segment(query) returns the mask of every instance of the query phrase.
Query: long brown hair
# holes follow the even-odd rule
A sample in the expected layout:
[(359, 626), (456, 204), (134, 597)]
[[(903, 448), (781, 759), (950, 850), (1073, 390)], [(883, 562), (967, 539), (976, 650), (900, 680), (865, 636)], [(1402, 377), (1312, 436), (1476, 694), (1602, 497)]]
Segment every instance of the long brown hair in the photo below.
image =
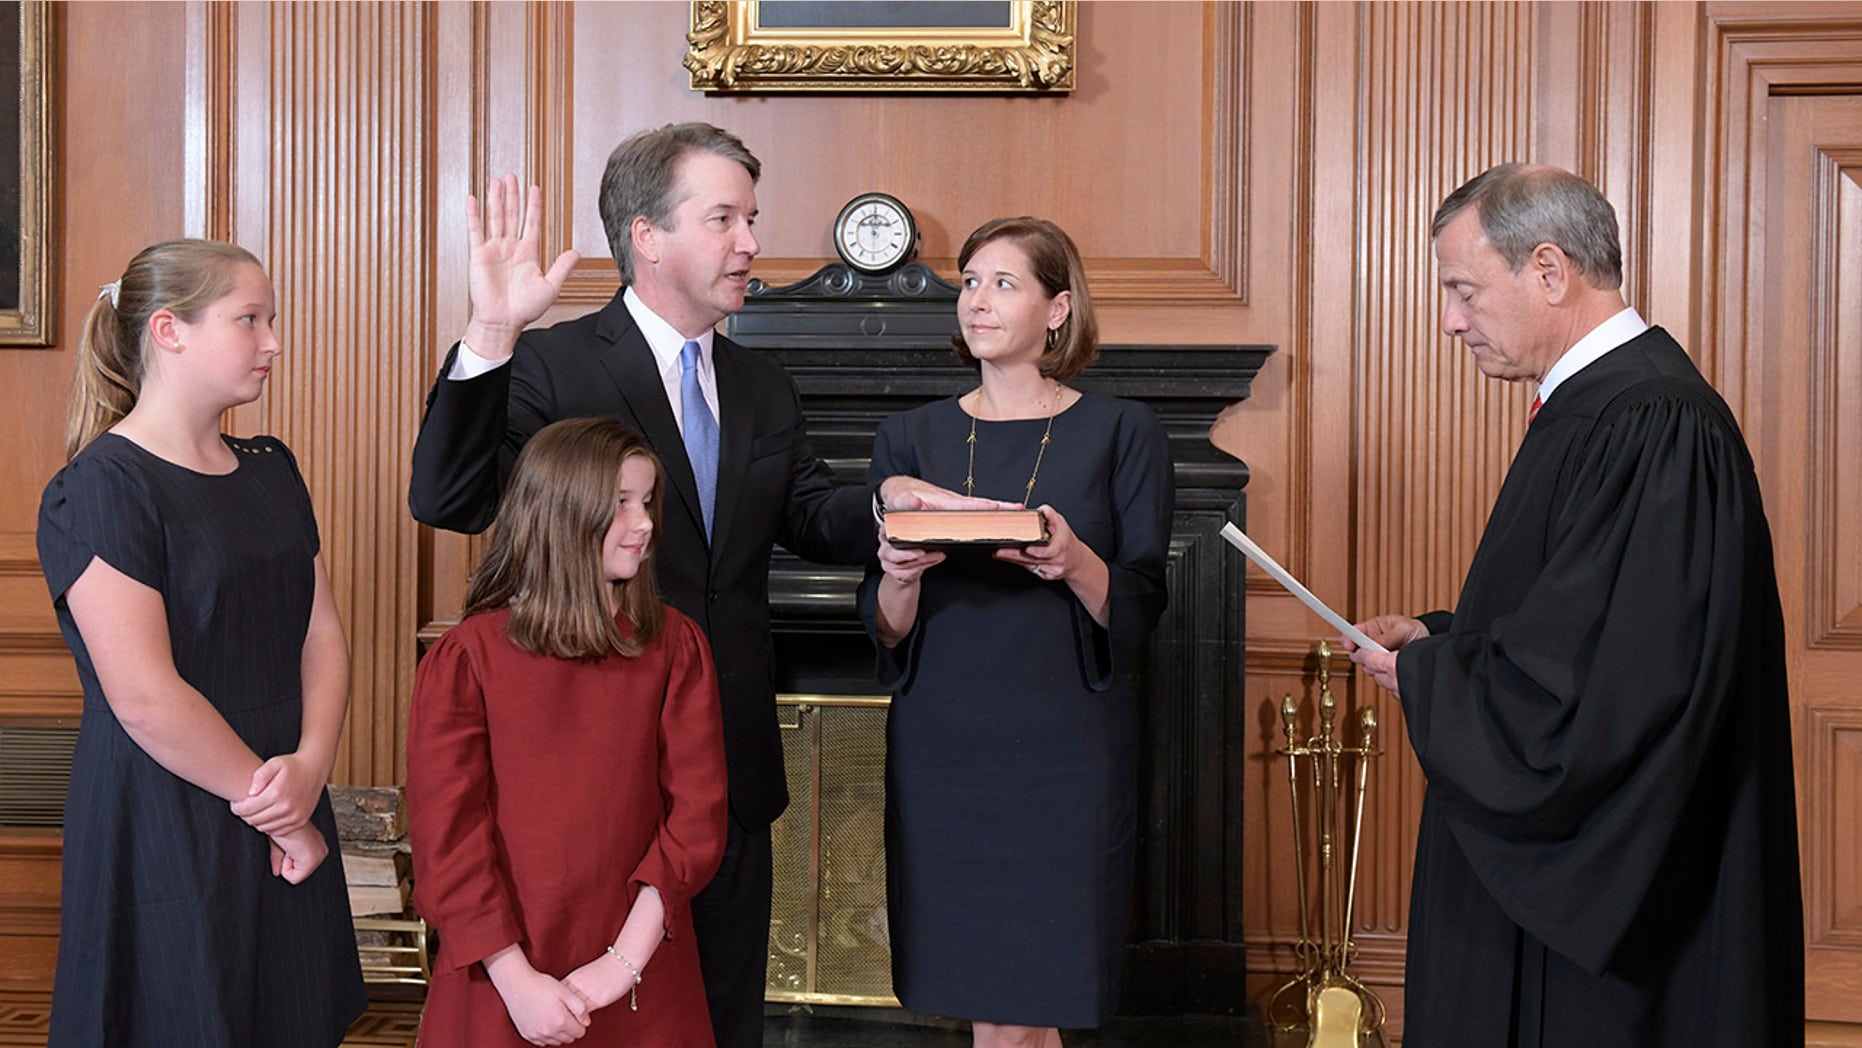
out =
[[(645, 440), (612, 418), (582, 418), (553, 423), (535, 434), (520, 453), (491, 532), (488, 547), (471, 575), (465, 602), (466, 615), (509, 606), (513, 614), (506, 630), (513, 643), (527, 651), (565, 659), (600, 658), (615, 650), (628, 657), (638, 655), (664, 628), (665, 617), (649, 562), (659, 534), (664, 470)], [(654, 466), (655, 478), (648, 510), (654, 526), (640, 571), (634, 578), (610, 583), (602, 570), (602, 546), (617, 509), (622, 464), (631, 457), (643, 457)], [(620, 614), (633, 626), (631, 635), (623, 634), (608, 607), (610, 587)]]
[[(1070, 292), (1070, 314), (1058, 329), (1052, 330), (1037, 366), (1042, 375), (1064, 381), (1082, 373), (1096, 360), (1099, 350), (1097, 325), (1081, 257), (1072, 239), (1058, 225), (1043, 219), (1025, 216), (991, 220), (971, 233), (959, 253), (959, 271), (968, 266), (970, 260), (985, 244), (1004, 239), (1021, 247), (1045, 296), (1050, 299), (1065, 291)], [(980, 367), (959, 330), (951, 336), (952, 348), (961, 361), (972, 368)]]
[(241, 265), (261, 266), (256, 256), (234, 244), (196, 239), (177, 239), (153, 244), (136, 255), (120, 278), (104, 287), (87, 315), (78, 345), (76, 377), (68, 411), (66, 448), (67, 460), (129, 413), (136, 404), (146, 372), (146, 342), (151, 315), (165, 308), (187, 323), (197, 323), (206, 307), (233, 291)]

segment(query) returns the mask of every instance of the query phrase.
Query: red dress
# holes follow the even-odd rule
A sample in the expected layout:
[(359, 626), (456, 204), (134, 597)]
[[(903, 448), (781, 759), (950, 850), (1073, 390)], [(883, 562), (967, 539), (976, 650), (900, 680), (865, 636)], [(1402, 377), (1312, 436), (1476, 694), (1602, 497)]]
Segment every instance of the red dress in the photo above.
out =
[(641, 884), (655, 886), (665, 903), (667, 936), (644, 970), (635, 1013), (623, 999), (594, 1013), (582, 1046), (712, 1047), (711, 1033), (689, 909), (690, 897), (713, 877), (725, 845), (727, 785), (716, 679), (707, 641), (693, 621), (668, 606), (666, 628), (639, 656), (568, 661), (524, 652), (507, 639), (505, 610), (474, 615), (448, 632), (420, 663), (410, 716), (407, 789), (417, 908), (436, 931), (440, 943), (418, 1043), (435, 1048), (524, 1045), (481, 962), (485, 956), (518, 941), (535, 969), (559, 978), (601, 955), (621, 929)]

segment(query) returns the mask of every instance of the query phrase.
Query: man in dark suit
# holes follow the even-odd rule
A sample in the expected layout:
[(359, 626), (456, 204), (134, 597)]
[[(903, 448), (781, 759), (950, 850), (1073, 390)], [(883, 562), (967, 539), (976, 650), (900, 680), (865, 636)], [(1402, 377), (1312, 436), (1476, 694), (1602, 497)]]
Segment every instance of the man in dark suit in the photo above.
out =
[[(433, 526), (474, 533), (489, 525), (517, 454), (531, 435), (555, 420), (612, 415), (643, 434), (663, 459), (667, 483), (655, 565), (662, 595), (706, 629), (718, 669), (732, 810), (726, 854), (717, 876), (692, 905), (713, 1025), (720, 1048), (760, 1047), (772, 876), (770, 825), (788, 801), (775, 709), (767, 582), (772, 541), (815, 562), (861, 563), (875, 552), (872, 487), (838, 484), (807, 440), (795, 386), (779, 365), (714, 333), (715, 325), (742, 306), (758, 242), (753, 231), (760, 164), (736, 136), (706, 124), (682, 124), (634, 134), (611, 154), (601, 185), (601, 216), (626, 290), (598, 312), (536, 331), (524, 330), (550, 307), (579, 256), (567, 251), (545, 272), (537, 248), (541, 191), (533, 185), (522, 207), (515, 175), (489, 185), (483, 213), (469, 202), (471, 317), (431, 392), (414, 453), (410, 505), (417, 520)], [(893, 507), (970, 503), (907, 477), (886, 481), (885, 502)]]

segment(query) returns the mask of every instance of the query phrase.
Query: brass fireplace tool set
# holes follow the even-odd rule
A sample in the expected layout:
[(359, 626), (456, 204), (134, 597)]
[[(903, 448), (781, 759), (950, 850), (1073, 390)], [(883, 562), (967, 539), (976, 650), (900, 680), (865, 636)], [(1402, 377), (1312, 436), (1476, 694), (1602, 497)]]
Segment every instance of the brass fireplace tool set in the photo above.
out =
[[(1383, 752), (1376, 746), (1376, 715), (1369, 707), (1359, 711), (1356, 745), (1343, 742), (1336, 724), (1338, 709), (1329, 687), (1330, 646), (1323, 642), (1318, 645), (1318, 734), (1301, 742), (1296, 729), (1297, 706), (1291, 694), (1284, 696), (1280, 712), (1286, 743), (1275, 751), (1287, 758), (1296, 876), (1299, 892), (1300, 937), (1296, 949), (1300, 972), (1274, 991), (1268, 1001), (1268, 1019), (1279, 1033), (1306, 1029), (1308, 1048), (1357, 1048), (1384, 1025), (1385, 1011), (1381, 999), (1347, 970), (1354, 949), (1351, 939), (1353, 909), (1369, 764)], [(1316, 845), (1317, 876), (1309, 880), (1307, 868), (1308, 827), (1303, 824), (1300, 796), (1302, 760), (1311, 784), (1313, 841)], [(1309, 903), (1309, 890), (1316, 885), (1316, 906)], [(1339, 860), (1348, 847), (1348, 859)]]

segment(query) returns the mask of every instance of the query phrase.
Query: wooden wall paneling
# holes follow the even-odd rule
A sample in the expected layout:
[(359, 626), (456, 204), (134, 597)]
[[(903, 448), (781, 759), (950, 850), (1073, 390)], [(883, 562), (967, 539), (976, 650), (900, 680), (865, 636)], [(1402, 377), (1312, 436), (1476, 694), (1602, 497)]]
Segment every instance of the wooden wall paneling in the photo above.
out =
[[(1207, 84), (1206, 66), (1230, 69), (1245, 59), (1248, 13), (1241, 5), (1086, 5), (1080, 14), (1080, 76), (1070, 96), (964, 97), (915, 95), (717, 97), (691, 92), (669, 42), (684, 39), (689, 11), (682, 4), (578, 4), (573, 10), (574, 94), (573, 163), (578, 191), (591, 195), (607, 153), (633, 130), (673, 120), (706, 119), (739, 133), (766, 164), (759, 194), (764, 251), (757, 273), (773, 285), (800, 280), (833, 254), (826, 229), (840, 205), (860, 191), (879, 187), (903, 198), (922, 221), (924, 256), (946, 272), (965, 234), (982, 220), (1002, 214), (1041, 213), (1064, 224), (1084, 247), (1097, 297), (1107, 302), (1234, 304), (1240, 300), (1246, 224), (1234, 203), (1244, 193), (1239, 124), (1210, 127), (1212, 95), (1221, 92), (1225, 116), (1236, 117), (1245, 77), (1227, 70)], [(581, 311), (605, 301), (615, 285), (593, 200), (573, 211), (574, 245), (585, 257), (564, 300)], [(1175, 333), (1146, 332), (1143, 341), (1169, 340)]]
[[(1332, 62), (1314, 88), (1311, 122), (1313, 186), (1351, 184), (1348, 236), (1327, 238), (1313, 248), (1314, 298), (1301, 320), (1314, 332), (1315, 347), (1336, 347), (1334, 388), (1350, 389), (1347, 419), (1335, 425), (1319, 400), (1310, 412), (1313, 475), (1338, 470), (1349, 494), (1347, 552), (1329, 559), (1346, 568), (1347, 606), (1356, 616), (1451, 606), (1525, 419), (1526, 399), (1479, 377), (1459, 346), (1438, 332), (1439, 302), (1428, 228), (1435, 204), (1461, 182), (1494, 163), (1531, 156), (1541, 33), (1532, 4), (1356, 4), (1342, 13), (1320, 4), (1317, 16), (1329, 54), (1348, 49), (1357, 65), (1354, 76), (1337, 76)], [(1340, 673), (1346, 709), (1375, 709), (1387, 755), (1373, 767), (1355, 919), (1363, 973), (1391, 1008), (1391, 1033), (1401, 1031), (1401, 968), (1413, 843), (1424, 782), (1407, 745), (1399, 703), (1358, 676)], [(1284, 939), (1293, 923), (1279, 896), (1270, 934)], [(1339, 206), (1320, 189), (1314, 209)]]
[[(75, 726), (81, 711), (82, 698), (75, 667), (60, 634), (36, 555), (35, 535), (28, 532), (0, 532), (0, 721), (51, 726)], [(30, 494), (36, 507), (37, 488)]]
[[(1726, 345), (1728, 365), (1747, 375), (1745, 431), (1751, 436), (1773, 530), (1786, 625), (1796, 751), (1800, 838), (1805, 904), (1809, 1018), (1862, 1025), (1862, 790), (1862, 696), (1853, 683), (1862, 668), (1861, 560), (1852, 522), (1862, 491), (1854, 455), (1862, 439), (1862, 423), (1838, 409), (1839, 397), (1862, 389), (1862, 340), (1856, 320), (1862, 277), (1862, 47), (1834, 70), (1826, 49), (1842, 39), (1862, 44), (1862, 5), (1855, 5), (1847, 22), (1830, 19), (1813, 26), (1719, 26), (1742, 40), (1725, 53), (1738, 60), (1752, 43), (1765, 55), (1744, 70), (1751, 111), (1759, 120), (1744, 143), (1752, 206), (1766, 218), (1748, 229), (1745, 273), (1728, 274), (1736, 289), (1720, 329), (1742, 336)], [(1828, 83), (1845, 72), (1848, 86), (1831, 91)]]
[[(117, 277), (137, 249), (182, 232), (183, 193), (173, 174), (182, 168), (183, 112), (181, 92), (187, 27), (177, 7), (142, 5), (56, 5), (58, 37), (56, 60), (63, 161), (58, 171), (59, 233), (53, 256), (66, 290), (55, 319), (53, 348), (0, 352), (0, 474), (0, 720), (17, 724), (69, 726), (81, 712), (81, 696), (74, 664), (59, 634), (37, 562), (35, 532), (41, 491), (64, 462), (64, 422), (79, 332), (99, 284)], [(48, 988), (56, 946), (60, 835), (40, 830), (0, 830), (0, 985)]]
[[(424, 386), (432, 382), (453, 342), (461, 336), (469, 314), (466, 276), (469, 258), (464, 216), (467, 197), (482, 195), (487, 177), (483, 146), (487, 126), (485, 82), (489, 34), (486, 23), (493, 4), (441, 4), (434, 13), (432, 131), (429, 147), (432, 155), (431, 314), (423, 342), (407, 349), (425, 368), (417, 414), (424, 411)], [(472, 542), (465, 537), (420, 526), (417, 530), (415, 644), (418, 653), (457, 619), (471, 562)]]
[(1705, 41), (1703, 9), (1697, 4), (1649, 4), (1653, 22), (1648, 32), (1651, 50), (1646, 76), (1648, 119), (1643, 147), (1646, 186), (1638, 204), (1646, 234), (1639, 239), (1647, 264), (1638, 268), (1640, 282), (1635, 303), (1649, 322), (1660, 324), (1680, 339), (1711, 381), (1716, 377), (1710, 342), (1699, 328), (1701, 295), (1705, 292), (1702, 264), (1696, 245), (1702, 241), (1701, 224), (1708, 211), (1708, 182), (1702, 157), (1705, 109), (1700, 98)]
[(1854, 319), (1862, 250), (1856, 230), (1862, 115), (1862, 4), (1708, 4), (1705, 40), (1706, 213), (1699, 245), (1709, 289), (1702, 302), (1699, 324), (1753, 450), (1771, 521), (1786, 622), (1807, 928), (1807, 1010), (1815, 1043), (1862, 1042), (1862, 943), (1857, 940), (1854, 907), (1862, 889), (1856, 827), (1862, 819), (1854, 757), (1862, 704), (1854, 685), (1862, 654), (1842, 627), (1858, 590), (1855, 545), (1831, 514), (1853, 508), (1862, 494), (1854, 467), (1855, 423), (1835, 409), (1862, 364)]
[[(833, 97), (711, 97), (690, 91), (668, 45), (686, 30), (684, 5), (624, 4), (481, 5), (473, 10), (471, 126), (438, 141), (441, 168), (472, 167), (474, 188), (489, 171), (519, 170), (548, 189), (545, 255), (572, 246), (585, 256), (544, 324), (599, 308), (618, 286), (595, 203), (606, 155), (626, 133), (672, 120), (707, 119), (740, 133), (763, 160), (760, 276), (774, 285), (804, 276), (832, 255), (826, 225), (845, 198), (875, 186), (898, 193), (913, 206), (925, 229), (925, 254), (946, 262), (972, 224), (1001, 212), (1044, 212), (1070, 228), (1085, 248), (1107, 339), (1229, 341), (1253, 263), (1247, 185), (1255, 166), (1284, 163), (1285, 150), (1262, 159), (1243, 111), (1259, 77), (1250, 70), (1250, 5), (1094, 5), (1083, 14), (1082, 38), (1100, 41), (1083, 59), (1083, 87), (1067, 98)], [(451, 616), (469, 558), (467, 543), (453, 536), (431, 535), (422, 633), (433, 636)], [(452, 201), (439, 203), (441, 241), (455, 237)], [(435, 358), (457, 334), (455, 323), (439, 324)], [(439, 271), (443, 287), (464, 279), (463, 264)], [(476, 139), (463, 159), (453, 160), (470, 133)], [(1276, 294), (1284, 266), (1269, 266)], [(550, 243), (567, 221), (567, 240)], [(1261, 340), (1278, 339), (1277, 324)]]
[[(619, 287), (605, 240), (575, 244), (577, 223), (596, 214), (600, 179), (607, 152), (589, 170), (577, 167), (573, 150), (576, 104), (574, 82), (578, 45), (575, 3), (545, 2), (526, 4), (472, 4), (467, 10), (441, 8), (436, 36), (450, 82), (435, 100), (436, 123), (444, 130), (432, 142), (438, 191), (435, 207), (435, 315), (427, 341), (430, 362), (421, 397), (469, 318), (465, 209), (468, 194), (482, 199), (488, 181), (515, 172), (522, 186), (538, 185), (544, 192), (540, 252), (546, 264), (562, 251), (575, 248), (584, 255), (554, 306), (537, 323), (542, 327), (599, 309)], [(483, 540), (422, 527), (417, 639), (422, 650), (457, 621), (464, 600), (465, 584)], [(598, 52), (594, 60), (601, 67), (615, 56)], [(594, 109), (603, 110), (613, 100), (600, 99)]]
[[(1529, 155), (1535, 38), (1530, 4), (1418, 6), (1372, 5), (1365, 12), (1366, 69), (1360, 80), (1364, 122), (1360, 143), (1363, 310), (1354, 341), (1359, 348), (1358, 511), (1355, 519), (1359, 562), (1367, 568), (1357, 600), (1363, 613), (1451, 607), (1525, 420), (1526, 398), (1477, 374), (1462, 347), (1439, 332), (1440, 299), (1428, 229), (1435, 205), (1460, 183), (1494, 163)], [(1400, 704), (1365, 682), (1356, 698), (1371, 705), (1391, 731), (1390, 754), (1378, 775), (1378, 824), (1403, 841), (1400, 862), (1383, 861), (1389, 837), (1381, 841), (1362, 919), (1367, 930), (1395, 930), (1405, 925), (1409, 840), (1419, 817), (1422, 780), (1402, 736)]]
[(350, 638), (352, 668), (349, 716), (333, 779), (364, 784), (398, 783), (404, 771), (402, 734), (414, 663), (418, 537), (405, 509), (408, 457), (429, 372), (426, 353), (432, 262), (429, 51), (436, 8), (420, 5), (240, 5), (235, 12), (234, 105), (226, 118), (232, 145), (232, 236), (264, 257), (278, 292), (284, 353), (262, 400), (232, 413), (235, 430), (275, 432), (294, 448), (312, 494), (337, 602)]
[[(1350, 5), (1256, 5), (1254, 41), (1259, 103), (1249, 114), (1256, 157), (1284, 151), (1287, 167), (1255, 178), (1262, 202), (1254, 224), (1261, 282), (1282, 274), (1275, 294), (1258, 293), (1242, 323), (1282, 331), (1283, 349), (1264, 367), (1248, 405), (1226, 417), (1216, 439), (1250, 462), (1249, 533), (1317, 591), (1337, 600), (1346, 594), (1350, 399), (1338, 394), (1349, 380), (1349, 333), (1334, 326), (1356, 314), (1350, 289), (1353, 193), (1317, 159), (1333, 144), (1349, 156), (1356, 108), (1344, 94), (1319, 87), (1353, 81), (1358, 18)], [(1291, 947), (1299, 935), (1298, 896), (1284, 763), (1273, 755), (1280, 739), (1277, 709), (1288, 692), (1310, 705), (1310, 648), (1326, 628), (1261, 572), (1247, 569), (1248, 611), (1244, 874), (1250, 998), (1257, 1000), (1298, 966)], [(1265, 221), (1277, 209), (1280, 222)]]
[(0, 988), (50, 988), (59, 930), (59, 891), (61, 836), (54, 831), (32, 830), (0, 830)]
[(235, 40), (233, 26), (234, 4), (191, 0), (186, 4), (186, 22), (184, 215), (185, 235), (224, 240), (232, 229), (232, 122), (223, 116), (232, 111)]
[(1579, 155), (1572, 169), (1597, 185), (1616, 208), (1623, 257), (1625, 297), (1647, 317), (1651, 234), (1645, 202), (1650, 198), (1646, 143), (1649, 135), (1655, 18), (1654, 5), (1586, 2), (1580, 6), (1581, 89), (1577, 141)]

